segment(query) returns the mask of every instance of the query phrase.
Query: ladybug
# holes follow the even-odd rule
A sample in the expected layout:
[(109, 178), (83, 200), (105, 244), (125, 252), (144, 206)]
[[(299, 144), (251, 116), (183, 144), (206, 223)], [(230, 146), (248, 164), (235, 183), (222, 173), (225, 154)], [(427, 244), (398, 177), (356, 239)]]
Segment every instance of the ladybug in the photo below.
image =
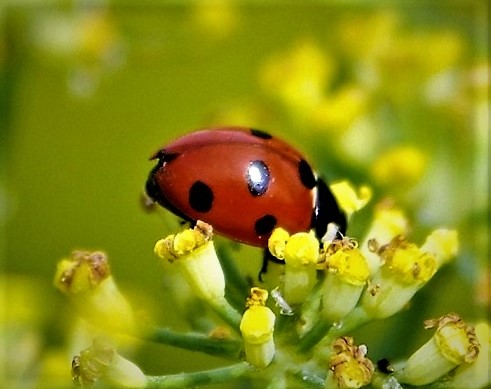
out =
[(239, 127), (223, 127), (196, 131), (180, 137), (156, 152), (150, 159), (156, 159), (157, 163), (148, 176), (146, 191), (149, 197), (176, 215), (192, 223), (201, 220), (212, 225), (217, 233), (237, 241), (259, 247), (267, 247), (269, 237), (274, 228), (281, 227), (292, 233), (314, 229), (319, 238), (325, 234), (329, 222), (338, 224), (340, 234), (346, 230), (346, 218), (325, 182), (316, 175), (308, 162), (298, 151), (283, 141), (261, 130)]

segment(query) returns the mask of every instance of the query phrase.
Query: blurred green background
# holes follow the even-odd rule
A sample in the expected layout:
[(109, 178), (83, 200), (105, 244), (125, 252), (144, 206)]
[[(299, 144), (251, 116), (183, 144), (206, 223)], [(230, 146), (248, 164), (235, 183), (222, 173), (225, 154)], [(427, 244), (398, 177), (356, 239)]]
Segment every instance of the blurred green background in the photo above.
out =
[[(310, 1), (306, 2), (219, 1), (211, 2), (48, 2), (7, 2), (0, 10), (2, 33), (0, 44), (1, 95), (0, 130), (0, 223), (5, 240), (1, 243), (3, 330), (3, 373), (20, 387), (64, 387), (60, 377), (68, 377), (70, 354), (68, 350), (75, 316), (52, 284), (56, 262), (74, 249), (101, 249), (108, 253), (116, 281), (132, 300), (164, 326), (184, 326), (175, 316), (162, 280), (162, 270), (152, 254), (155, 241), (178, 227), (174, 217), (164, 213), (149, 214), (141, 207), (141, 192), (152, 163), (147, 160), (151, 153), (174, 137), (202, 127), (231, 124), (262, 128), (295, 144), (328, 180), (347, 178), (357, 185), (368, 184), (374, 189), (374, 203), (389, 196), (406, 210), (412, 222), (411, 238), (420, 243), (431, 230), (442, 226), (458, 229), (461, 246), (459, 256), (416, 296), (410, 309), (382, 323), (373, 323), (356, 333), (376, 357), (406, 355), (424, 337), (421, 320), (454, 310), (471, 322), (487, 315), (488, 160), (489, 66), (487, 55), (488, 3), (477, 1), (396, 2), (392, 3)], [(162, 346), (140, 345), (134, 359), (149, 374), (163, 374), (198, 370), (224, 364), (221, 360)], [(244, 248), (234, 254), (245, 271), (253, 277), (260, 264), (260, 251)], [(352, 219), (349, 234), (361, 238), (371, 218), (371, 206)]]

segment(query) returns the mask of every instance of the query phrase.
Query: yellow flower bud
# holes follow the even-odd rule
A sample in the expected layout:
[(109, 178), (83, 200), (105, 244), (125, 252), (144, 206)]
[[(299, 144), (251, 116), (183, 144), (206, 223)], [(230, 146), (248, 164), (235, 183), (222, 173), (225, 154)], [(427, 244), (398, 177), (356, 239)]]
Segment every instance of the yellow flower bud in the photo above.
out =
[(252, 288), (251, 293), (247, 303), (248, 308), (244, 313), (240, 325), (240, 329), (244, 343), (244, 347), (247, 361), (252, 365), (258, 368), (264, 368), (268, 366), (274, 357), (275, 352), (275, 348), (273, 336), (275, 320), (275, 315), (268, 307), (264, 306), (267, 298), (267, 291), (257, 288)]
[(316, 270), (316, 266), (319, 256), (319, 243), (313, 233), (298, 233), (291, 236), (287, 241), (284, 252), (285, 270), (282, 287), (283, 295), (288, 304), (297, 304), (302, 303), (315, 284), (317, 278)]

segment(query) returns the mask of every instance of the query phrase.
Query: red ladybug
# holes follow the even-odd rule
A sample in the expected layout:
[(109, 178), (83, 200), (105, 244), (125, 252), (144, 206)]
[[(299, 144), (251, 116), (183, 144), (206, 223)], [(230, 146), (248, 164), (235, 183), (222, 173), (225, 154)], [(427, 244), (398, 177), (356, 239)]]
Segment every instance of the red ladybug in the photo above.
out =
[(151, 170), (146, 185), (147, 194), (158, 203), (180, 217), (191, 222), (201, 220), (212, 225), (216, 232), (237, 241), (255, 246), (266, 247), (269, 236), (275, 227), (281, 227), (292, 233), (315, 229), (317, 236), (322, 238), (329, 222), (337, 223), (342, 234), (346, 228), (346, 218), (328, 187), (314, 172), (309, 164), (299, 152), (286, 143), (260, 130), (238, 127), (228, 127), (202, 130), (185, 135), (156, 152), (150, 159), (158, 159), (157, 165)]

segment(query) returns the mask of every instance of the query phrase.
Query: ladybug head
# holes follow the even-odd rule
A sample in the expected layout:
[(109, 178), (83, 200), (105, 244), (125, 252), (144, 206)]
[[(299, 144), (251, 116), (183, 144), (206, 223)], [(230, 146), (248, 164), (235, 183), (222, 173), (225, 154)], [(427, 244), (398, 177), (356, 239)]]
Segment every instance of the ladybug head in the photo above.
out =
[(149, 198), (160, 205), (181, 218), (188, 221), (191, 221), (189, 217), (177, 209), (166, 197), (164, 189), (159, 185), (158, 178), (159, 175), (166, 175), (165, 171), (166, 163), (171, 161), (176, 158), (179, 154), (169, 154), (162, 150), (157, 151), (150, 159), (158, 159), (158, 163), (153, 167), (148, 176), (145, 186), (145, 191)]

